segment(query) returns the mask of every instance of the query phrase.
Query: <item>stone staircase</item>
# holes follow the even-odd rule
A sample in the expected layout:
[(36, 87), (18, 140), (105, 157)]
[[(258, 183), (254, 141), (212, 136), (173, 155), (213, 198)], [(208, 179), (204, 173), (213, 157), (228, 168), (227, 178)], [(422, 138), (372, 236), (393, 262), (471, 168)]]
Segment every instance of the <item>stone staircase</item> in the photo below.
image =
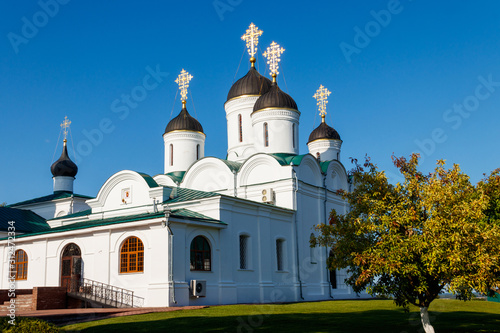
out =
[[(15, 308), (16, 312), (29, 311), (33, 310), (33, 295), (31, 294), (24, 294), (22, 295), (17, 295), (15, 299), (14, 297), (15, 303)], [(10, 309), (9, 306), (11, 305), (11, 301), (6, 301), (2, 304), (0, 304), (0, 312), (6, 311), (7, 313)]]

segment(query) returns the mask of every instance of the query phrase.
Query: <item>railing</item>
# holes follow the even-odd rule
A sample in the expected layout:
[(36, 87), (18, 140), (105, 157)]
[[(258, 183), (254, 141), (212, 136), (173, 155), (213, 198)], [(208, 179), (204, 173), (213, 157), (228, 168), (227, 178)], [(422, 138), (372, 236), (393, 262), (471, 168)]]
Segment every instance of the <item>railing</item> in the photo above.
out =
[(142, 307), (143, 305), (144, 299), (134, 295), (133, 291), (84, 278), (83, 280), (76, 281), (76, 286), (72, 280), (71, 291), (76, 293), (79, 296), (87, 300), (96, 302), (114, 307)]

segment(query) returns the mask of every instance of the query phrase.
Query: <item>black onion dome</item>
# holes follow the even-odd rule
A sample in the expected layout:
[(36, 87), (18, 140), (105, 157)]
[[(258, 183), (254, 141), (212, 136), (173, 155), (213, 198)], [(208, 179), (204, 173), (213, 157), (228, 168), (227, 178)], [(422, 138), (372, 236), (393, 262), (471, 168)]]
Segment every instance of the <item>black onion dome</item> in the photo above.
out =
[(234, 83), (228, 93), (227, 97), (227, 101), (240, 96), (249, 95), (261, 95), (269, 91), (272, 83), (269, 79), (259, 74), (255, 67), (251, 67), (247, 74)]
[(322, 122), (317, 128), (312, 131), (309, 137), (308, 143), (320, 139), (341, 140), (339, 133), (333, 128), (327, 125), (326, 122)]
[(268, 92), (259, 97), (254, 106), (253, 112), (268, 108), (275, 108), (290, 109), (298, 111), (297, 105), (293, 98), (281, 90), (275, 82), (273, 82)]
[(64, 144), (62, 153), (59, 159), (51, 165), (51, 172), (54, 177), (60, 176), (75, 177), (78, 171), (77, 165), (69, 158), (66, 144)]
[(166, 127), (165, 132), (166, 133), (178, 130), (182, 130), (195, 131), (203, 133), (203, 128), (201, 124), (194, 118), (190, 115), (184, 106), (179, 115), (171, 120)]

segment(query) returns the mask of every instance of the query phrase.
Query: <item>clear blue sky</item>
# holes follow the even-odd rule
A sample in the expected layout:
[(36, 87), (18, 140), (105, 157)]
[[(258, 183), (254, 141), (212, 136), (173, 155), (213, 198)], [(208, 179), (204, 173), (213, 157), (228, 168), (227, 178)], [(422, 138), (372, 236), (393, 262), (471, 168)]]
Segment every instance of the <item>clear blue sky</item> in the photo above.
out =
[[(294, 98), (301, 112), (300, 127), (301, 153), (307, 153), (307, 137), (320, 121), (312, 96), (321, 83), (333, 92), (329, 100), (327, 122), (338, 130), (343, 140), (341, 159), (350, 169), (349, 157), (363, 158), (366, 153), (395, 181), (399, 180), (391, 163), (391, 153), (400, 156), (419, 150), (424, 155), (423, 170), (432, 170), (436, 159), (446, 159), (448, 163), (458, 163), (474, 182), (500, 165), (498, 146), (500, 139), (500, 3), (496, 1), (430, 1), (426, 0), (376, 1), (255, 1), (243, 0), (169, 1), (64, 1), (56, 8), (53, 1), (42, 0), (43, 7), (36, 1), (1, 1), (0, 6), (0, 138), (1, 142), (0, 185), (0, 202), (12, 203), (52, 193), (51, 163), (61, 155), (61, 141), (55, 153), (61, 123), (67, 114), (71, 122), (70, 156), (74, 159), (73, 147), (82, 149), (75, 187), (75, 193), (95, 196), (106, 179), (119, 170), (130, 169), (153, 175), (163, 172), (163, 133), (168, 121), (180, 111), (181, 106), (174, 81), (182, 67), (193, 74), (187, 108), (203, 125), (206, 135), (206, 155), (225, 158), (227, 148), (224, 103), (231, 84), (248, 70), (248, 54), (243, 55), (244, 43), (240, 38), (252, 21), (264, 32), (259, 44), (263, 50), (274, 40), (285, 48), (278, 80), (280, 87)], [(130, 95), (148, 73), (147, 67), (163, 72), (157, 86), (126, 112), (120, 96)], [(102, 131), (89, 146), (85, 132), (94, 133)], [(258, 56), (259, 71), (264, 74), (265, 62)], [(106, 133), (99, 129), (104, 121)]]

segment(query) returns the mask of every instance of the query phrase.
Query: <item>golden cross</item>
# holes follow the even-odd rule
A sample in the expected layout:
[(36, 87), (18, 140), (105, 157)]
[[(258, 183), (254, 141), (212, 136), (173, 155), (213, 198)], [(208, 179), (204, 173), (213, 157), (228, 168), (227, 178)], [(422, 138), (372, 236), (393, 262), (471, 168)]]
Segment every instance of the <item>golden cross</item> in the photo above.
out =
[(285, 50), (278, 44), (273, 41), (270, 47), (269, 46), (263, 56), (268, 59), (267, 64), (269, 65), (270, 71), (274, 79), (278, 73), (279, 75), (278, 69), (281, 55)]
[(326, 105), (328, 102), (328, 97), (331, 93), (328, 89), (321, 85), (320, 86), (319, 88), (313, 96), (317, 101), (318, 110), (320, 111), (320, 114), (322, 118), (322, 122), (324, 122), (325, 117), (327, 113), (326, 110)]
[(182, 69), (181, 73), (175, 81), (179, 86), (180, 91), (181, 89), (181, 94), (182, 100), (184, 103), (187, 99), (187, 89), (189, 86), (189, 81), (194, 77), (191, 75), (183, 69)]
[(246, 41), (246, 46), (248, 49), (249, 54), (250, 54), (252, 58), (256, 53), (256, 48), (258, 44), (258, 38), (262, 35), (263, 31), (258, 29), (253, 23), (251, 23), (245, 34), (240, 38), (245, 41)]
[(63, 130), (64, 136), (64, 141), (66, 141), (68, 132), (68, 129), (71, 123), (67, 117), (66, 115), (63, 122), (60, 125)]

